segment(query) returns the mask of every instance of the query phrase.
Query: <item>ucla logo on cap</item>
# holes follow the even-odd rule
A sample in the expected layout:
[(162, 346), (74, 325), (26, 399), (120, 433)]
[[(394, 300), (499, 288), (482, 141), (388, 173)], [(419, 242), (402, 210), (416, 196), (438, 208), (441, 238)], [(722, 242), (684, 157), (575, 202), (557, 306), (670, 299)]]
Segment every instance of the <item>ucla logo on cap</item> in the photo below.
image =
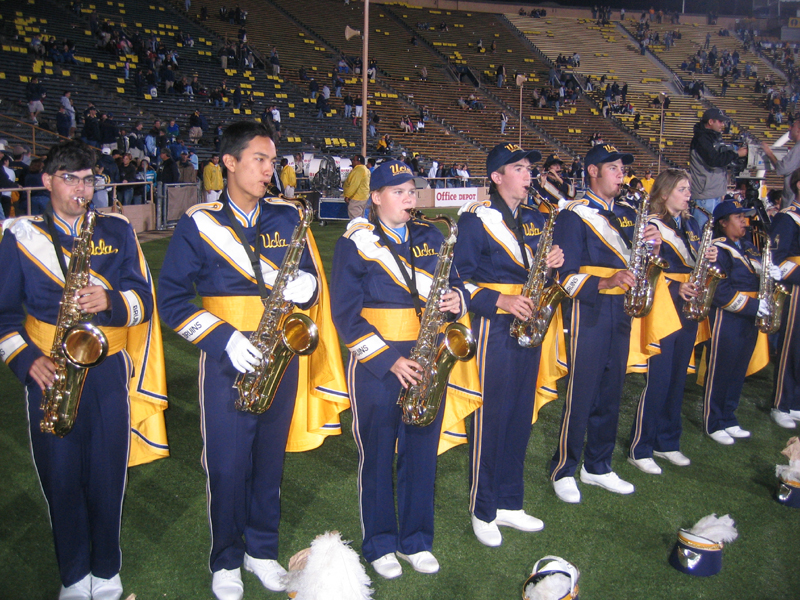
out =
[(394, 164), (390, 165), (391, 173), (395, 176), (403, 174), (412, 174), (410, 170), (407, 165), (401, 164)]
[(734, 200), (732, 201), (735, 208), (742, 208), (740, 201), (736, 200)]
[(607, 152), (612, 153), (616, 153), (617, 151), (616, 147), (610, 144), (606, 144), (602, 146)]
[(523, 150), (519, 145), (513, 144), (507, 144), (504, 148), (510, 152), (522, 151)]

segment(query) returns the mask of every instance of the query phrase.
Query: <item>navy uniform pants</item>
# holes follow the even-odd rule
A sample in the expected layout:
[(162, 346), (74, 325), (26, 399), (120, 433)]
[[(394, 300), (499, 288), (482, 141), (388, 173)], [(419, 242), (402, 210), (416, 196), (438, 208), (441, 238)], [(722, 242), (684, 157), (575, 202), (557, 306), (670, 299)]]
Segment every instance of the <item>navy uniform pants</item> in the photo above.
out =
[(571, 316), (569, 367), (570, 371), (558, 446), (551, 462), (551, 480), (574, 476), (585, 446), (584, 466), (590, 474), (603, 474), (611, 472), (611, 460), (617, 432), (620, 400), (625, 374), (630, 341), (631, 319), (623, 311), (624, 295), (599, 294), (595, 305), (590, 305), (574, 299)]
[(483, 396), (483, 405), (474, 413), (469, 433), (470, 455), (470, 512), (483, 522), (495, 521), (497, 509), (518, 510), (523, 508), (524, 490), (523, 469), (531, 428), (541, 348), (524, 348), (509, 334), (513, 315), (498, 315), (491, 319), (482, 318), (473, 320), (473, 331), (478, 342), (477, 356)]
[(778, 366), (775, 370), (774, 397), (773, 407), (783, 412), (800, 410), (800, 321), (798, 321), (798, 310), (800, 306), (800, 286), (792, 286), (792, 293), (785, 303), (778, 340), (778, 347), (780, 351), (780, 361)]
[[(367, 368), (351, 357), (348, 369), (348, 386), (353, 414), (353, 434), (359, 453), (358, 476), (358, 489), (362, 531), (362, 552), (365, 559), (371, 562), (389, 553), (399, 551), (408, 555), (432, 549), (434, 530), (434, 487), (438, 446), (444, 409), (444, 400), (435, 421), (428, 426), (405, 425), (402, 421), (402, 409), (397, 403), (401, 388), (399, 380), (391, 371), (381, 378), (374, 376)], [(416, 342), (391, 342), (403, 356), (409, 356)], [(397, 515), (395, 509), (392, 466), (397, 451)]]
[(297, 359), (293, 359), (286, 371), (270, 408), (260, 416), (234, 408), (239, 393), (234, 384), (238, 374), (225, 353), (220, 361), (210, 360), (204, 351), (200, 353), (200, 390), (201, 424), (204, 443), (202, 462), (207, 474), (207, 488), (212, 544), (209, 562), (211, 572), (235, 569), (242, 565), (245, 552), (256, 559), (278, 559), (278, 530), (280, 518), (280, 487), (289, 428), (294, 410), (298, 375)]
[(26, 386), (31, 444), (37, 473), (48, 505), (61, 581), (67, 587), (76, 583), (89, 574), (106, 579), (118, 574), (121, 566), (120, 533), (122, 505), (126, 482), (130, 435), (128, 384), (131, 374), (131, 360), (124, 350), (106, 358), (104, 362), (88, 371), (74, 427), (64, 438), (40, 431), (42, 392), (36, 383)]
[(754, 324), (754, 317), (741, 315), (718, 308), (712, 311), (713, 321), (712, 334), (704, 396), (704, 417), (705, 433), (710, 433), (738, 425), (738, 421), (734, 413), (739, 403), (747, 368), (755, 347), (759, 331)]
[(688, 366), (692, 355), (697, 333), (698, 323), (683, 317), (682, 302), (675, 306), (682, 323), (682, 328), (660, 341), (660, 353), (651, 357), (647, 364), (646, 385), (640, 397), (636, 415), (631, 432), (630, 456), (635, 459), (652, 458), (654, 450), (661, 452), (679, 451), (682, 431), (681, 411)]

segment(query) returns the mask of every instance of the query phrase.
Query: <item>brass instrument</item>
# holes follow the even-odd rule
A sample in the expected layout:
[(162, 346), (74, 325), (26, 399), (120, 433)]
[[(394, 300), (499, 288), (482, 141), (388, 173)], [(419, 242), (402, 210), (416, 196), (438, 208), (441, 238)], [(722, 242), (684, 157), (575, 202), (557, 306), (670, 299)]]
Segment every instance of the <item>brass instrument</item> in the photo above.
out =
[(409, 357), (421, 366), (419, 382), (401, 390), (398, 401), (402, 408), (403, 423), (425, 426), (433, 422), (438, 414), (450, 372), (456, 361), (466, 361), (474, 357), (477, 345), (471, 330), (461, 323), (451, 323), (444, 329), (444, 340), (438, 344), (439, 333), (447, 316), (438, 309), (442, 296), (449, 291), (449, 278), (458, 230), (457, 225), (448, 217), (441, 215), (431, 218), (418, 211), (411, 211), (411, 216), (431, 223), (442, 222), (450, 229), (440, 248), (430, 290), (421, 320), (417, 342)]
[(644, 233), (648, 223), (648, 215), (650, 200), (649, 195), (641, 193), (641, 200), (637, 209), (637, 214), (632, 241), (631, 254), (627, 268), (634, 275), (635, 283), (625, 294), (624, 305), (624, 310), (627, 315), (638, 318), (646, 316), (651, 311), (655, 293), (656, 284), (661, 272), (669, 266), (665, 259), (651, 253), (651, 246), (644, 238)]
[(264, 310), (257, 329), (250, 336), (250, 342), (262, 353), (262, 359), (252, 372), (241, 374), (237, 377), (235, 384), (239, 391), (236, 409), (260, 415), (269, 408), (285, 371), (294, 355), (308, 355), (314, 352), (319, 342), (318, 328), (311, 318), (306, 315), (292, 312), (294, 304), (283, 298), (286, 285), (297, 276), (300, 259), (305, 248), (307, 231), (313, 219), (313, 209), (302, 201), (286, 199), (301, 208), (302, 216), (293, 233), (269, 297), (263, 300)]
[[(53, 384), (45, 389), (42, 396), (41, 409), (44, 414), (40, 426), (42, 432), (64, 437), (72, 430), (77, 416), (80, 400), (88, 369), (99, 364), (106, 358), (108, 351), (108, 341), (106, 335), (97, 327), (89, 322), (94, 315), (82, 311), (77, 301), (77, 293), (89, 284), (90, 263), (92, 252), (91, 240), (96, 222), (96, 213), (92, 208), (86, 211), (82, 232), (74, 241), (56, 324), (56, 331), (50, 356), (56, 367)], [(88, 206), (88, 200), (79, 197), (78, 202)]]
[(693, 284), (699, 294), (685, 302), (682, 309), (685, 317), (691, 320), (699, 322), (707, 318), (718, 282), (727, 277), (718, 267), (711, 265), (705, 254), (711, 246), (713, 233), (713, 216), (707, 211), (696, 205), (696, 208), (705, 214), (708, 219), (704, 225), (701, 236), (701, 241), (697, 254), (696, 264), (689, 278), (689, 283)]
[[(760, 234), (763, 239), (760, 281), (758, 299), (766, 302), (768, 311), (764, 316), (756, 316), (755, 326), (762, 332), (768, 334), (774, 334), (780, 329), (783, 306), (785, 299), (789, 296), (789, 291), (786, 286), (776, 281), (771, 277), (769, 272), (772, 265), (772, 244), (768, 234)], [(779, 236), (775, 237), (775, 244), (779, 244)]]
[(546, 284), (550, 270), (545, 262), (553, 244), (553, 233), (555, 222), (559, 209), (540, 196), (540, 201), (549, 211), (548, 219), (539, 240), (537, 251), (530, 269), (528, 278), (525, 283), (520, 294), (525, 297), (531, 299), (535, 307), (530, 319), (524, 321), (518, 318), (514, 319), (510, 328), (510, 335), (516, 339), (520, 346), (529, 348), (541, 345), (560, 302), (568, 295), (560, 283), (556, 281), (553, 285), (545, 289)]

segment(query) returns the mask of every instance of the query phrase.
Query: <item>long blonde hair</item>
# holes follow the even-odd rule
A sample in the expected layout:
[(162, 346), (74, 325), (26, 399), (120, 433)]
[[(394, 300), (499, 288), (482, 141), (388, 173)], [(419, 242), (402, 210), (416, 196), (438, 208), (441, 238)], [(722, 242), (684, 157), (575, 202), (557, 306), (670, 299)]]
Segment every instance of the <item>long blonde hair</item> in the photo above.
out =
[[(689, 174), (684, 169), (667, 169), (659, 174), (655, 180), (651, 189), (650, 195), (651, 199), (650, 209), (650, 213), (655, 215), (662, 219), (670, 216), (666, 208), (666, 200), (672, 192), (682, 180), (690, 180)], [(688, 211), (682, 211), (681, 217), (690, 217), (691, 213)]]

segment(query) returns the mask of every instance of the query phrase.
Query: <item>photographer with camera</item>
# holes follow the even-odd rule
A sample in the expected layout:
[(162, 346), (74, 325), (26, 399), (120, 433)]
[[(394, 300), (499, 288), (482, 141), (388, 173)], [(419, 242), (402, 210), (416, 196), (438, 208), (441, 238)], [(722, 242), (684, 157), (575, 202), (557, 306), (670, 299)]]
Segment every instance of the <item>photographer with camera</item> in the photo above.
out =
[(787, 208), (795, 199), (795, 194), (790, 183), (792, 175), (800, 166), (800, 144), (797, 143), (800, 138), (800, 117), (796, 116), (789, 130), (789, 139), (795, 144), (782, 159), (778, 159), (769, 144), (765, 142), (761, 146), (764, 153), (774, 167), (777, 174), (784, 177), (784, 185), (781, 197), (781, 209)]
[[(741, 157), (747, 157), (747, 147), (737, 149), (723, 141), (722, 133), (729, 119), (720, 109), (713, 108), (705, 111), (699, 123), (694, 126), (694, 134), (690, 146), (690, 168), (692, 199), (698, 206), (712, 213), (726, 193), (728, 182), (728, 167)], [(694, 216), (702, 227), (707, 219), (701, 211), (695, 209)]]

